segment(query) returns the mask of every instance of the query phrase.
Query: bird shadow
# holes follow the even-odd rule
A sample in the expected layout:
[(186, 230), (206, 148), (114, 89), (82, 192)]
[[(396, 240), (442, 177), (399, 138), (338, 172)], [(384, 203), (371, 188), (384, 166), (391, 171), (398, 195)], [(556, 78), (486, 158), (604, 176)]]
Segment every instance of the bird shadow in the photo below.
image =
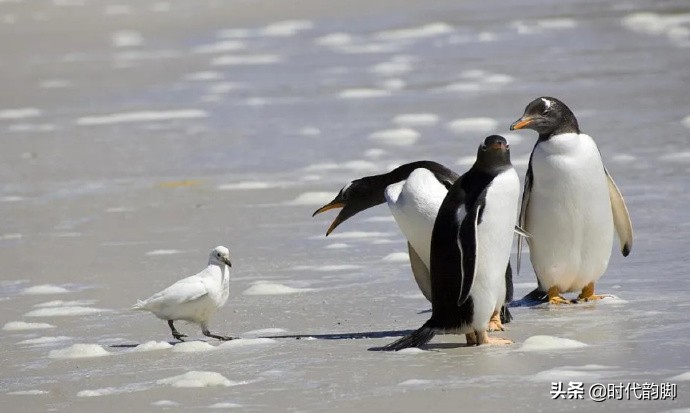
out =
[[(108, 347), (113, 348), (135, 348), (141, 345), (142, 344), (134, 343), (127, 343), (125, 344), (113, 344), (108, 346)], [(189, 341), (168, 341), (167, 343), (173, 346), (186, 342), (195, 342), (193, 341), (208, 342), (205, 340), (191, 340)]]

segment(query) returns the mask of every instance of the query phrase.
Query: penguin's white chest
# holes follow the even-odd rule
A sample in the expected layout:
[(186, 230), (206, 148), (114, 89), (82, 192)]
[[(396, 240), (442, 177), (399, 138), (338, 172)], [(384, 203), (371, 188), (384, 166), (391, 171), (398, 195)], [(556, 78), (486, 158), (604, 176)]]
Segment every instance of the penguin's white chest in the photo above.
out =
[(428, 268), (430, 267), (430, 250), (433, 227), (439, 209), (447, 193), (447, 189), (443, 186), (429, 170), (421, 168), (413, 171), (406, 180), (387, 187), (385, 193), (386, 200), (393, 216), (404, 235)]
[(543, 289), (557, 286), (561, 292), (578, 291), (591, 282), (596, 282), (607, 268), (613, 241), (613, 220), (608, 188), (603, 164), (596, 144), (589, 135), (569, 133), (554, 136), (536, 146), (532, 156), (532, 184), (526, 216), (525, 229), (533, 236), (529, 241), (531, 261)]
[(505, 274), (511, 253), (518, 208), (520, 187), (518, 176), (515, 169), (511, 168), (495, 177), (487, 189), (485, 203), (481, 221), (477, 226), (476, 234), (477, 240), (476, 277), (470, 292), (475, 304), (475, 319), (482, 322), (488, 321), (495, 308), (499, 308), (505, 302)]

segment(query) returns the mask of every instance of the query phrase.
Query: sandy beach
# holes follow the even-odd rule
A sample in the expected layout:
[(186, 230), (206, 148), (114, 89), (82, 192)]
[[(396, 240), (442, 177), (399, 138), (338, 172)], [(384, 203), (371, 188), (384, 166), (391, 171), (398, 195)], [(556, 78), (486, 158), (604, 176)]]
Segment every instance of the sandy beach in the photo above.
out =
[[(169, 1), (0, 0), (0, 362), (0, 410), (6, 412), (181, 411), (215, 409), (260, 412), (577, 411), (690, 412), (689, 306), (690, 184), (690, 5), (685, 1), (502, 0), (494, 2), (450, 1)], [(613, 296), (591, 304), (512, 308), (515, 319), (500, 336), (515, 341), (508, 347), (465, 347), (463, 336), (438, 336), (428, 347), (387, 354), (368, 350), (389, 343), (428, 319), (430, 307), (411, 276), (405, 240), (384, 204), (344, 222), (329, 238), (324, 235), (335, 214), (310, 215), (353, 179), (386, 171), (407, 162), (429, 158), (462, 173), (472, 165), (478, 144), (490, 133), (507, 137), (515, 166), (523, 180), (536, 133), (508, 130), (530, 100), (543, 95), (556, 96), (573, 108), (582, 129), (596, 140), (605, 163), (625, 197), (636, 230), (633, 253), (624, 259), (616, 248), (596, 291)], [(196, 325), (176, 324), (192, 341), (174, 345), (165, 321), (128, 309), (137, 301), (204, 267), (215, 245), (228, 245), (232, 258), (230, 298), (211, 323), (212, 331), (242, 338), (224, 343), (204, 338)], [(625, 400), (552, 400), (553, 384), (596, 385), (673, 384), (677, 394), (664, 400), (639, 400), (629, 392)], [(515, 282), (518, 299), (537, 286), (527, 253)]]

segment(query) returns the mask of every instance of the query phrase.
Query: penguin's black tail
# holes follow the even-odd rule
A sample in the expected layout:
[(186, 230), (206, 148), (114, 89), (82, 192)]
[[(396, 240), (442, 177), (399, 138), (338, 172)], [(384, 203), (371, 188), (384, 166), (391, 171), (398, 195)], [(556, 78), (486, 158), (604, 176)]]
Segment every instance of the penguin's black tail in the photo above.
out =
[(421, 346), (429, 342), (436, 334), (436, 330), (431, 325), (431, 320), (429, 320), (420, 328), (415, 331), (411, 334), (385, 346), (378, 349), (380, 351), (399, 351), (408, 348)]
[(546, 303), (549, 301), (548, 294), (538, 287), (532, 291), (519, 300), (512, 301), (509, 305), (511, 307), (531, 307)]
[(508, 305), (510, 303), (505, 303), (507, 304), (503, 305), (500, 311), (500, 319), (502, 324), (507, 324), (511, 322), (513, 318), (512, 314), (509, 310)]

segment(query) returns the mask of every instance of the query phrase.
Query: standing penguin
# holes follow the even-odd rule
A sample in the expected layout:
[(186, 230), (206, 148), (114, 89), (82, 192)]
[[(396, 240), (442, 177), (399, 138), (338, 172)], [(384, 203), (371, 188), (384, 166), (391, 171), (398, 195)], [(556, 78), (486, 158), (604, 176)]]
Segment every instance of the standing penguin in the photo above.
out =
[[(578, 299), (587, 301), (603, 298), (594, 294), (595, 284), (607, 268), (612, 248), (614, 227), (618, 235), (623, 256), (627, 256), (631, 251), (633, 240), (632, 224), (622, 195), (603, 164), (597, 145), (591, 137), (580, 132), (577, 120), (572, 112), (563, 102), (551, 97), (540, 97), (528, 104), (522, 117), (512, 124), (510, 129), (533, 129), (540, 134), (532, 152), (525, 181), (520, 213), (519, 224), (533, 236), (528, 241), (530, 249), (530, 258), (539, 283), (538, 290), (528, 295), (542, 295), (541, 299), (553, 304), (570, 303), (560, 295), (567, 292), (580, 292)], [(523, 240), (518, 239), (518, 271)]]
[[(387, 173), (359, 178), (345, 185), (332, 201), (315, 211), (313, 216), (331, 209), (343, 208), (326, 232), (327, 236), (341, 223), (360, 212), (376, 205), (386, 202), (398, 226), (407, 239), (411, 267), (415, 280), (423, 294), (430, 302), (432, 298), (430, 272), (430, 249), (433, 226), (440, 206), (453, 183), (459, 178), (458, 174), (442, 165), (432, 161), (418, 161), (402, 165)], [(489, 327), (489, 331), (503, 330), (502, 323), (510, 323), (512, 316), (506, 306), (497, 308)], [(513, 296), (512, 271), (508, 263), (505, 274), (506, 292), (505, 303), (511, 302)]]
[(476, 161), (470, 170), (457, 180), (449, 190), (439, 210), (433, 229), (431, 242), (430, 271), (432, 290), (432, 316), (419, 330), (382, 348), (387, 351), (396, 351), (425, 344), (436, 334), (466, 334), (468, 344), (485, 344), (491, 341), (505, 343), (509, 341), (500, 339), (490, 339), (486, 332), (492, 313), (504, 303), (506, 293), (505, 274), (511, 251), (520, 187), (519, 179), (510, 162), (509, 146), (503, 137), (495, 135), (486, 138), (483, 144), (479, 147)]

